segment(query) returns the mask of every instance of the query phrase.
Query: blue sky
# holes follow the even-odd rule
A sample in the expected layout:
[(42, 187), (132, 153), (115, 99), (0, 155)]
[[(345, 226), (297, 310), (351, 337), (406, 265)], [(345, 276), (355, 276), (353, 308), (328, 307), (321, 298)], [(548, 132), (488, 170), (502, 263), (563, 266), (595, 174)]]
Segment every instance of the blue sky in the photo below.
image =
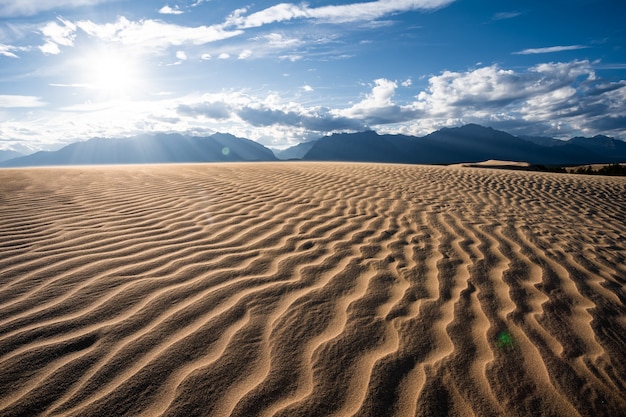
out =
[(626, 139), (626, 6), (622, 0), (515, 1), (467, 0), (329, 0), (298, 2), (219, 0), (0, 0), (0, 149), (30, 150), (59, 148), (63, 144), (93, 137), (121, 137), (146, 132), (176, 132), (205, 135), (221, 131), (256, 140), (267, 146), (281, 148), (334, 132), (373, 129), (381, 133), (426, 134), (440, 128), (477, 123), (514, 133), (564, 138), (602, 134)]

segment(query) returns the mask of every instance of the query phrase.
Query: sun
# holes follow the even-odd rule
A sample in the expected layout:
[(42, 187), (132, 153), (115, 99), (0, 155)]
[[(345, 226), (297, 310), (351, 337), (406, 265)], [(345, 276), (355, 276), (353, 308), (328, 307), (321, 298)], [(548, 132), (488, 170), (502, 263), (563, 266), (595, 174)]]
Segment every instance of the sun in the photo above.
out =
[(108, 47), (99, 47), (83, 55), (81, 59), (81, 71), (84, 84), (89, 88), (94, 90), (98, 96), (109, 99), (128, 98), (140, 93), (145, 77), (141, 70), (141, 66), (136, 56), (131, 53), (120, 48)]

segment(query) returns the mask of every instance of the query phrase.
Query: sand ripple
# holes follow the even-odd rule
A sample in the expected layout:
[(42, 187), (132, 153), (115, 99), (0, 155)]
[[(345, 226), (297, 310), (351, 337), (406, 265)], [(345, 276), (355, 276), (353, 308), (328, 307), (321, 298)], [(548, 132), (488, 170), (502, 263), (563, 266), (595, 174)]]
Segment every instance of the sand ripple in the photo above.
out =
[(0, 170), (0, 416), (184, 416), (477, 415), (618, 416), (626, 409), (626, 179), (451, 167), (324, 163), (253, 163), (241, 164), (59, 168)]

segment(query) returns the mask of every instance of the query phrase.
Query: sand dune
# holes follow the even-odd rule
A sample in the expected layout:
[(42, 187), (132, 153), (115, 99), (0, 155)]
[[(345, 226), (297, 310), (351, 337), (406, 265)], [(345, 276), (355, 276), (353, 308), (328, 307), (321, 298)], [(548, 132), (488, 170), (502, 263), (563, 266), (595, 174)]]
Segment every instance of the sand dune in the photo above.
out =
[(626, 409), (626, 179), (451, 167), (324, 163), (253, 163), (243, 164), (91, 167), (0, 170), (0, 416), (139, 416), (441, 416), (618, 416)]

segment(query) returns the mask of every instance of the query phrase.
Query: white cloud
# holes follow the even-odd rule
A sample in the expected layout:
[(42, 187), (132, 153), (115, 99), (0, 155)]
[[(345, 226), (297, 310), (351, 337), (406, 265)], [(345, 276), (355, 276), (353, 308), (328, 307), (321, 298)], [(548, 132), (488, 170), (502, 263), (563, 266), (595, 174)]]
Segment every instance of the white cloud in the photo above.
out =
[(582, 45), (570, 45), (568, 46), (558, 46), (539, 48), (535, 48), (525, 49), (521, 51), (515, 52), (513, 54), (523, 55), (551, 53), (558, 52), (576, 50), (589, 48), (588, 46)]
[(243, 51), (238, 55), (238, 59), (243, 60), (251, 57), (253, 53), (251, 50), (247, 49)]
[(43, 11), (64, 8), (74, 8), (84, 6), (92, 6), (103, 3), (115, 1), (117, 0), (0, 0), (0, 16), (5, 17), (27, 16), (31, 16)]
[(385, 79), (375, 79), (375, 85), (372, 89), (371, 93), (367, 95), (365, 99), (352, 107), (355, 109), (362, 109), (381, 108), (391, 106), (394, 104), (391, 99), (393, 97), (398, 86), (396, 82)]
[(288, 60), (292, 62), (295, 62), (300, 60), (303, 59), (303, 56), (298, 54), (290, 54), (288, 55), (282, 55), (278, 58), (281, 60)]
[(225, 60), (230, 58), (230, 55), (227, 53), (221, 53), (220, 55), (219, 53), (218, 59)]
[(227, 25), (242, 28), (259, 27), (268, 24), (296, 19), (310, 19), (334, 23), (341, 23), (373, 20), (390, 14), (415, 10), (431, 10), (443, 7), (453, 2), (455, 0), (379, 0), (367, 2), (316, 7), (311, 7), (305, 3), (298, 4), (288, 3), (281, 3), (251, 14), (246, 15), (248, 9), (237, 9), (227, 20)]
[(76, 22), (76, 26), (89, 35), (105, 41), (118, 42), (126, 45), (139, 47), (143, 50), (161, 50), (173, 46), (185, 44), (201, 45), (237, 36), (244, 32), (240, 30), (226, 30), (220, 25), (190, 27), (177, 25), (149, 19), (136, 21), (131, 21), (124, 17), (119, 17), (115, 23), (98, 24), (88, 20)]
[(28, 108), (41, 107), (47, 104), (39, 97), (34, 96), (16, 95), (0, 95), (0, 108)]
[(19, 56), (13, 52), (23, 51), (26, 51), (30, 49), (27, 47), (19, 47), (0, 43), (0, 56), (4, 56), (12, 58), (19, 58)]
[(179, 15), (185, 13), (181, 10), (180, 10), (178, 6), (176, 6), (173, 8), (168, 5), (166, 5), (159, 9), (158, 13), (162, 14)]
[(43, 45), (39, 46), (40, 51), (45, 54), (48, 55), (56, 55), (61, 53), (61, 51), (59, 47), (56, 43), (52, 42), (47, 42)]
[(205, 53), (201, 55), (201, 59), (204, 60), (210, 60), (212, 59), (212, 55), (208, 53)]
[(40, 29), (40, 31), (44, 37), (45, 44), (39, 47), (44, 54), (59, 54), (60, 50), (59, 45), (66, 46), (73, 46), (76, 35), (76, 30), (77, 28), (75, 24), (67, 20), (58, 17), (58, 21), (62, 23), (62, 25), (56, 22), (50, 22)]
[(298, 47), (305, 42), (301, 39), (288, 37), (283, 34), (279, 33), (268, 33), (270, 34), (261, 35), (254, 38), (252, 40), (260, 41), (264, 43), (269, 47), (281, 49)]
[(306, 92), (312, 92), (314, 91), (313, 87), (309, 86), (311, 85), (306, 84), (301, 88)]
[(574, 61), (569, 63), (551, 63), (538, 65), (523, 73), (502, 69), (495, 65), (476, 69), (463, 73), (446, 71), (442, 75), (430, 77), (428, 88), (419, 94), (416, 105), (422, 109), (427, 109), (434, 114), (443, 114), (458, 113), (472, 109), (483, 109), (502, 108), (518, 101), (549, 94), (556, 90), (575, 83), (578, 77), (583, 75), (587, 77), (594, 76), (589, 61)]
[(186, 60), (188, 59), (187, 55), (184, 51), (180, 51), (180, 50), (176, 52), (176, 58), (182, 61)]

